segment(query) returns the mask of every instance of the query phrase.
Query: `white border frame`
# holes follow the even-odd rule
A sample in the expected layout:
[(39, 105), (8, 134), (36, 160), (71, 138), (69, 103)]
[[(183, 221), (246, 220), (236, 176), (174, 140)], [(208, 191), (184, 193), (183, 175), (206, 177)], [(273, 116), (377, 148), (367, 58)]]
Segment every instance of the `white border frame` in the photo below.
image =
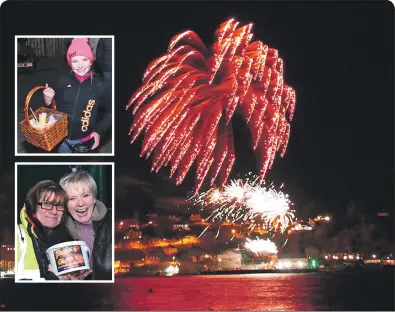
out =
[[(14, 59), (15, 73), (15, 98), (14, 102), (15, 108), (15, 151), (15, 156), (115, 156), (115, 150), (114, 146), (115, 136), (114, 122), (115, 116), (115, 92), (114, 88), (115, 72), (114, 74), (115, 66), (114, 58), (115, 52), (115, 35), (75, 35), (73, 36), (67, 35), (17, 35), (14, 38), (14, 46), (15, 50), (14, 53), (15, 61)], [(18, 82), (17, 52), (17, 40), (20, 38), (112, 38), (112, 96), (111, 100), (112, 114), (112, 149), (111, 153), (43, 153), (18, 153), (17, 149), (18, 143), (18, 136), (17, 136), (19, 124), (18, 117), (18, 111), (17, 107), (18, 101), (18, 94), (17, 90)]]
[(66, 166), (75, 165), (106, 165), (111, 166), (112, 176), (112, 197), (111, 201), (112, 219), (112, 279), (110, 280), (33, 280), (19, 280), (15, 279), (15, 283), (28, 283), (26, 284), (35, 283), (79, 283), (115, 283), (115, 267), (114, 269), (115, 253), (115, 211), (114, 207), (115, 203), (115, 162), (70, 162), (72, 163), (64, 162), (55, 162), (51, 163), (45, 162), (15, 162), (15, 189), (14, 194), (15, 202), (14, 215), (15, 213), (14, 222), (15, 227), (14, 236), (14, 243), (15, 249), (14, 253), (15, 263), (15, 272), (16, 274), (18, 260), (17, 257), (17, 252), (16, 248), (17, 244), (17, 232), (18, 216), (17, 189), (18, 183), (17, 179), (18, 175), (18, 165), (26, 165), (35, 166), (39, 165), (43, 166), (62, 165)]

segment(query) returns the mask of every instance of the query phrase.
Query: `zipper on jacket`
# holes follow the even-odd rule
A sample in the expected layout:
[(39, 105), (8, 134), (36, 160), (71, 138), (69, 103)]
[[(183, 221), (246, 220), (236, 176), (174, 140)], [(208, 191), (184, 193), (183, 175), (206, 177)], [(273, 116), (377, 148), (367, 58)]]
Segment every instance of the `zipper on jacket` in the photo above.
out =
[(18, 236), (20, 236), (20, 244), (19, 249), (20, 254), (19, 255), (19, 259), (15, 259), (17, 260), (15, 261), (18, 268), (17, 275), (19, 278), (23, 278), (24, 274), (24, 267), (25, 261), (27, 254), (27, 239), (25, 239), (25, 232), (21, 229), (21, 225), (18, 224), (19, 234)]
[(49, 270), (48, 269), (46, 266), (45, 258), (44, 260), (42, 257), (42, 255), (46, 253), (40, 248), (38, 241), (34, 238), (30, 239), (32, 240), (33, 248), (36, 256), (36, 260), (38, 264), (40, 273), (40, 277), (44, 278), (45, 277), (45, 273)]
[[(78, 89), (76, 97), (74, 103), (74, 107), (72, 119), (71, 118), (70, 123), (74, 118), (76, 107), (77, 102), (79, 98), (80, 89), (80, 85), (78, 85)], [(71, 139), (72, 127), (72, 125), (70, 128), (69, 139)]]
[[(94, 252), (95, 252), (98, 247), (98, 243), (96, 239), (97, 224), (96, 221), (92, 221), (93, 233), (94, 237), (93, 244), (93, 250), (91, 252), (91, 259), (92, 259), (91, 263), (92, 269), (91, 267), (92, 273), (92, 277), (94, 281), (95, 278), (95, 262), (93, 256), (92, 256)], [(97, 222), (99, 222), (98, 220)]]

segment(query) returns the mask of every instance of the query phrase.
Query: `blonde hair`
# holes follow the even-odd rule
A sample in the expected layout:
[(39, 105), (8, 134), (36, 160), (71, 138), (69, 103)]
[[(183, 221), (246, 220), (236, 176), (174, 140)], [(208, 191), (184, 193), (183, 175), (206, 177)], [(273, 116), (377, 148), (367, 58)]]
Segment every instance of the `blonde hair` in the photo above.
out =
[(97, 196), (97, 185), (95, 181), (91, 175), (88, 172), (84, 171), (75, 171), (61, 178), (60, 182), (59, 183), (62, 187), (62, 188), (66, 190), (67, 186), (71, 183), (86, 183), (90, 191), (94, 197), (95, 199)]

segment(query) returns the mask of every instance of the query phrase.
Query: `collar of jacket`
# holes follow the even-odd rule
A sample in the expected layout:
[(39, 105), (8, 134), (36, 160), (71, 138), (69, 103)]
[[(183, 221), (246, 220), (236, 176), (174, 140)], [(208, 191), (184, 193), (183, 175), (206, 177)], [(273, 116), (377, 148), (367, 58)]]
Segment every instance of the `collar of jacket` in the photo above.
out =
[(29, 235), (32, 235), (39, 239), (43, 240), (44, 242), (47, 238), (47, 234), (46, 236), (43, 226), (39, 223), (39, 221), (34, 218), (29, 209), (28, 210), (25, 203), (20, 213), (20, 216), (21, 224), (27, 231)]
[(91, 78), (86, 79), (82, 82), (79, 81), (78, 78), (76, 78), (73, 71), (71, 70), (70, 70), (67, 75), (67, 76), (71, 83), (72, 82), (76, 84), (82, 84), (86, 82), (87, 81), (91, 81), (89, 80), (94, 79), (100, 77), (98, 73), (94, 72), (92, 72)]
[[(93, 226), (95, 229), (95, 224), (102, 220), (106, 215), (108, 210), (104, 203), (99, 200), (96, 200), (96, 202), (92, 215), (92, 220)], [(78, 237), (74, 219), (71, 217), (69, 213), (68, 213), (64, 215), (65, 219), (65, 225), (70, 235), (75, 239), (79, 238)]]

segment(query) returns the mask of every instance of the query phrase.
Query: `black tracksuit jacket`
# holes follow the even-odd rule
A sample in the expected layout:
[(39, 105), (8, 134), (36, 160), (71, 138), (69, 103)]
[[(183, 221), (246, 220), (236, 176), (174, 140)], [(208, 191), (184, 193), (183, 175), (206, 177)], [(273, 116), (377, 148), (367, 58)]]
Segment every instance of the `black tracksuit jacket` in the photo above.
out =
[[(70, 73), (59, 77), (55, 93), (55, 98), (58, 111), (68, 114), (68, 138), (72, 140), (84, 138), (89, 135), (95, 130), (101, 137), (109, 127), (112, 119), (111, 102), (109, 95), (105, 93), (103, 81), (101, 77), (96, 74), (80, 83), (71, 71)], [(102, 108), (106, 111), (104, 116), (99, 122), (98, 117), (99, 108)]]

